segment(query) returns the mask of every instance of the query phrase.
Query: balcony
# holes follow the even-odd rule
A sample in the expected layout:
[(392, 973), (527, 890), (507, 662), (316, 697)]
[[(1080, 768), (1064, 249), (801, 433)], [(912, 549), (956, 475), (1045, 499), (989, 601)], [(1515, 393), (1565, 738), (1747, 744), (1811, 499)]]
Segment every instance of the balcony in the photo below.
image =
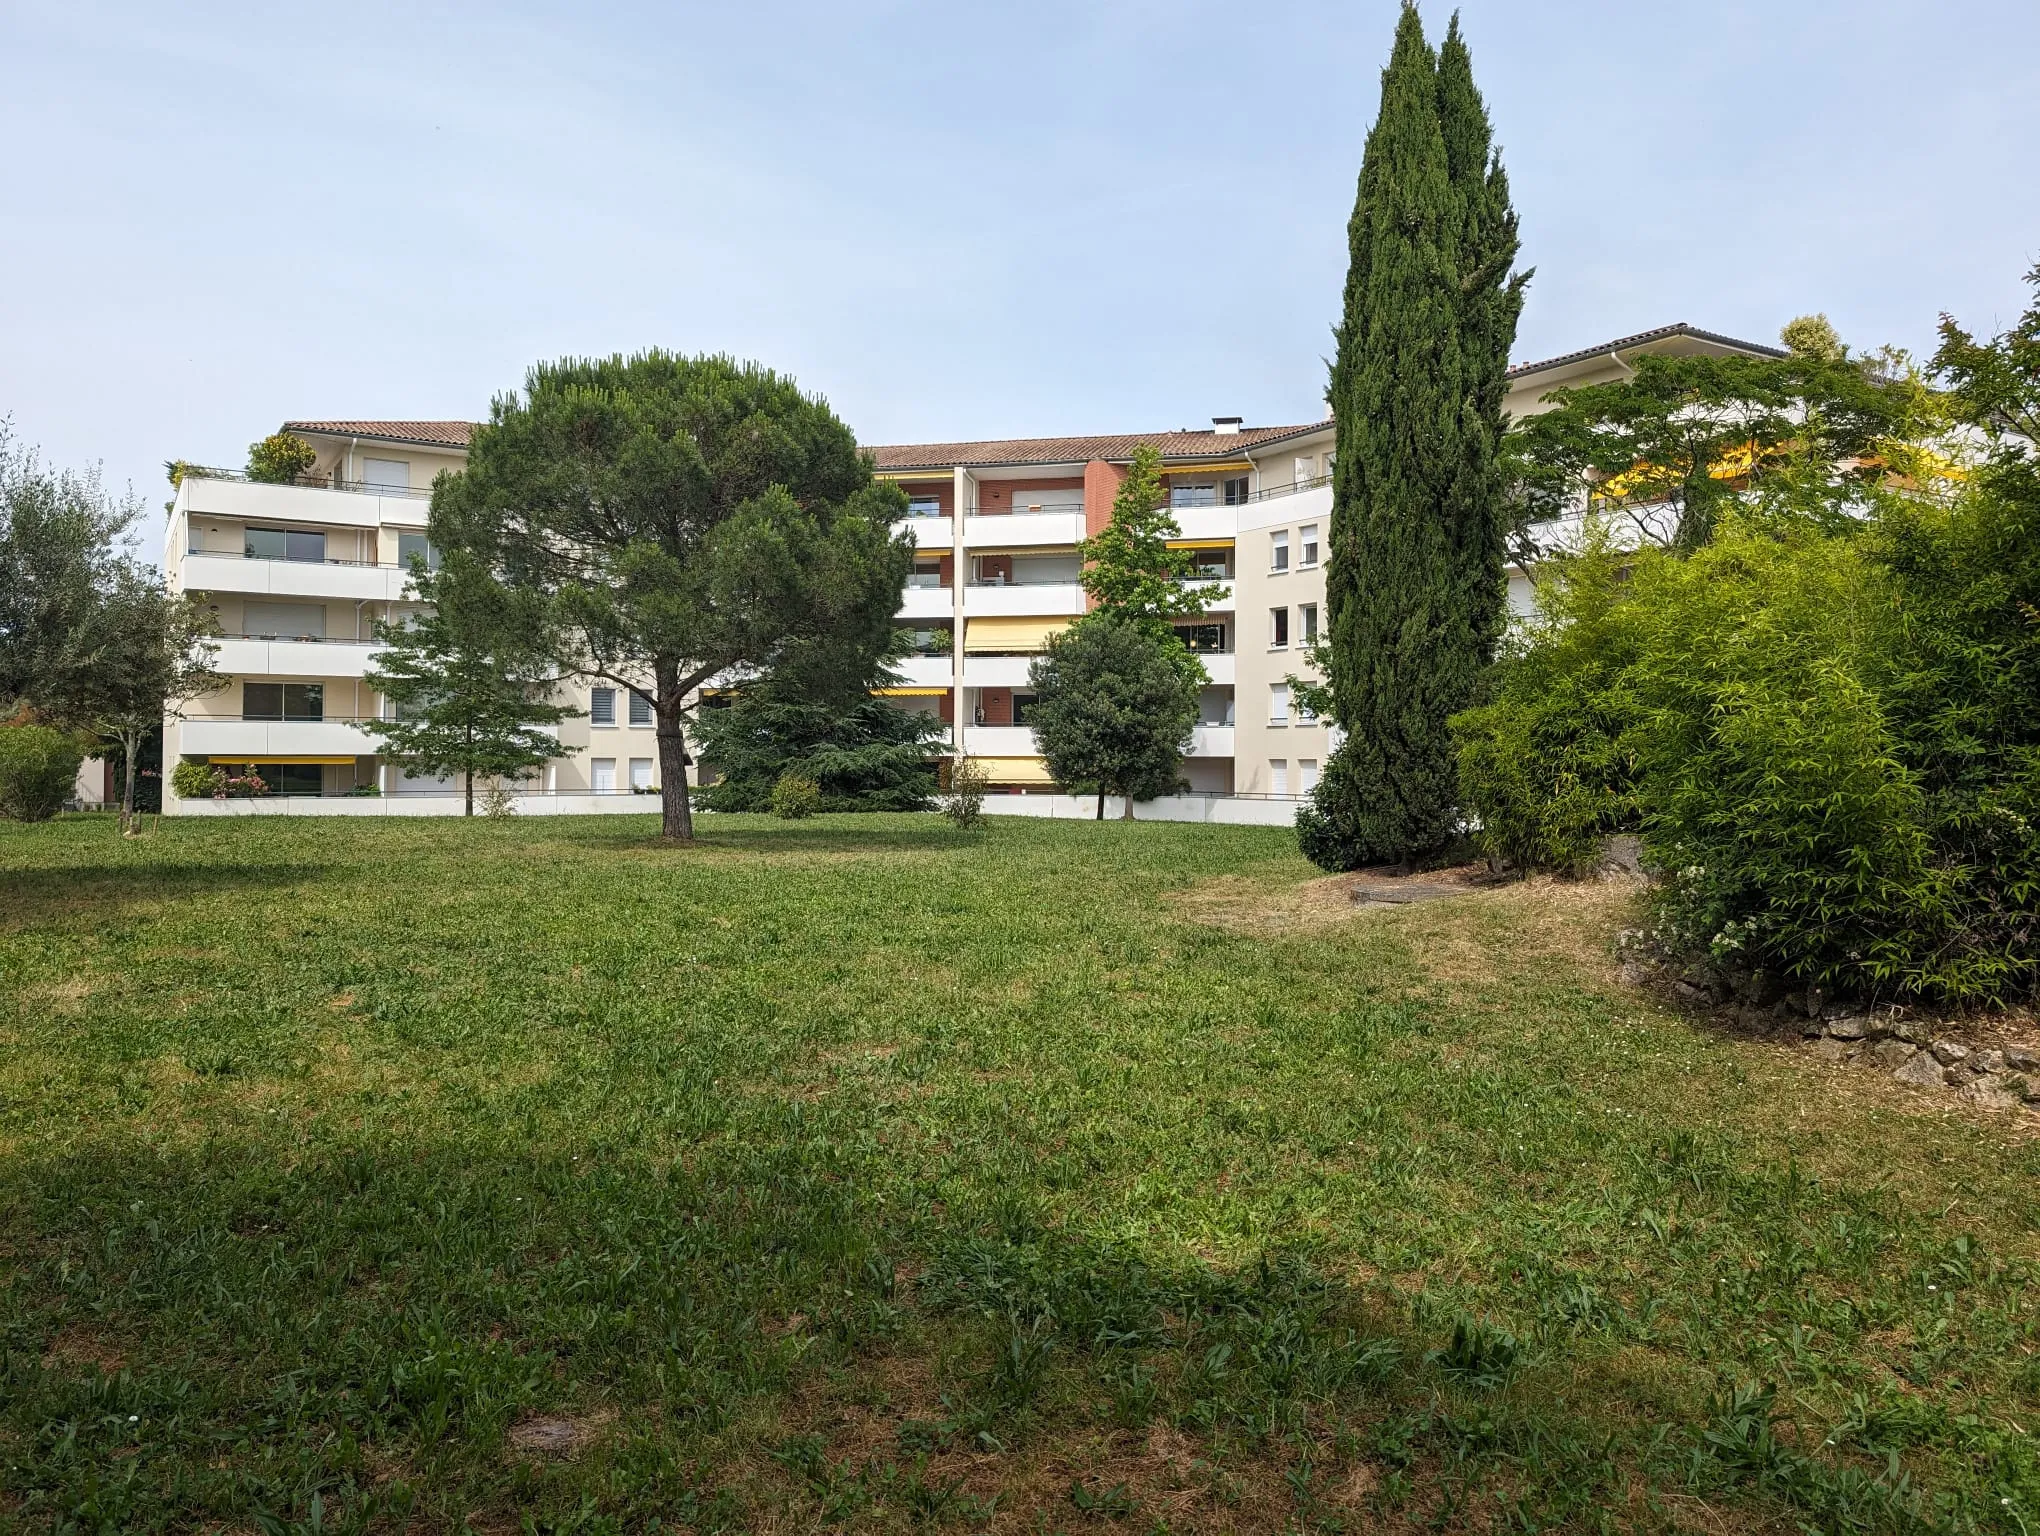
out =
[(909, 533), (919, 548), (948, 551), (954, 544), (954, 521), (948, 517), (916, 517), (906, 518), (895, 524), (895, 528)]
[(966, 516), (964, 528), (966, 550), (1053, 547), (1071, 548), (1085, 536), (1085, 515), (1080, 511)]
[(215, 640), (218, 650), (213, 669), (229, 675), (349, 679), (363, 677), (376, 649), (371, 642), (360, 640), (279, 639), (231, 636)]
[(1210, 682), (1215, 685), (1230, 686), (1236, 684), (1236, 654), (1231, 652), (1194, 652), (1198, 659), (1203, 665)]
[(1076, 616), (1085, 612), (1085, 594), (1081, 585), (1074, 582), (1052, 582), (1035, 584), (972, 584), (966, 589), (964, 609), (966, 616)]
[(356, 720), (342, 717), (313, 721), (268, 721), (194, 716), (179, 724), (178, 748), (184, 755), (200, 755), (240, 762), (252, 762), (294, 757), (355, 757), (373, 755), (380, 751), (377, 742)]
[(1204, 540), (1236, 537), (1241, 509), (1239, 506), (1212, 505), (1199, 507), (1175, 507), (1170, 509), (1184, 538)]
[(948, 688), (953, 683), (952, 658), (947, 652), (935, 654), (911, 655), (894, 664), (900, 676), (902, 686)]
[(952, 619), (954, 610), (954, 588), (948, 587), (910, 586), (903, 589), (902, 605), (896, 616), (905, 619)]
[(179, 487), (178, 506), (186, 516), (209, 516), (255, 522), (291, 521), (347, 527), (398, 526), (422, 530), (426, 526), (430, 505), (430, 491), (388, 491), (366, 486), (336, 487), (264, 484), (238, 479), (188, 475)]
[(1230, 726), (1215, 726), (1199, 725), (1193, 729), (1191, 749), (1188, 755), (1195, 758), (1231, 758), (1235, 756), (1235, 728)]
[(969, 726), (964, 729), (964, 752), (970, 756), (1019, 757), (1039, 756), (1039, 748), (1031, 728), (1022, 726)]
[(965, 657), (963, 679), (964, 686), (975, 688), (1002, 687), (1026, 687), (1029, 681), (1029, 670), (1035, 657), (1028, 655), (974, 655)]
[(178, 574), (183, 591), (287, 596), (317, 599), (390, 602), (403, 600), (411, 577), (408, 567), (337, 561), (322, 562), (240, 557), (229, 554), (187, 554), (178, 565)]

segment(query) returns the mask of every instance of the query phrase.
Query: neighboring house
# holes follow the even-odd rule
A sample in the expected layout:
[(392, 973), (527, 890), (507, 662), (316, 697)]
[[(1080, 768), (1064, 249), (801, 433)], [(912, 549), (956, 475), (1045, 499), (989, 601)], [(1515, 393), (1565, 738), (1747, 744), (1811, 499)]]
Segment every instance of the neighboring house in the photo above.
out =
[[(1103, 526), (1136, 445), (1161, 451), (1168, 500), (1203, 578), (1227, 592), (1203, 621), (1177, 625), (1210, 674), (1184, 775), (1193, 794), (1295, 800), (1312, 788), (1332, 745), (1326, 726), (1297, 707), (1288, 678), (1310, 671), (1305, 653), (1322, 628), (1334, 423), (1251, 428), (1224, 416), (1205, 429), (1107, 436), (875, 446), (876, 473), (906, 491), (918, 554), (899, 613), (917, 648), (888, 694), (900, 708), (929, 711), (951, 726), (950, 748), (986, 762), (995, 789), (1029, 795), (1054, 791), (1028, 723), (1028, 665), (1048, 639), (1085, 610), (1077, 542)], [(408, 780), (359, 725), (384, 705), (364, 684), (371, 619), (402, 613), (410, 555), (434, 556), (424, 533), (432, 478), (462, 465), (472, 427), (466, 422), (292, 421), (283, 424), (318, 450), (313, 471), (295, 486), (256, 485), (234, 476), (188, 475), (173, 506), (165, 556), (172, 586), (205, 600), (223, 631), (218, 665), (233, 681), (166, 725), (165, 756), (254, 764), (287, 795), (415, 797), (415, 809), (457, 809), (456, 784)], [(656, 750), (649, 710), (628, 695), (578, 684), (569, 699), (588, 716), (559, 726), (561, 752), (533, 786), (585, 808), (630, 809), (629, 793), (656, 783)], [(1775, 350), (1678, 324), (1510, 370), (1509, 413), (1534, 413), (1552, 388), (1621, 378), (1636, 352), (1776, 355)], [(1527, 607), (1528, 578), (1511, 572), (1512, 602)]]

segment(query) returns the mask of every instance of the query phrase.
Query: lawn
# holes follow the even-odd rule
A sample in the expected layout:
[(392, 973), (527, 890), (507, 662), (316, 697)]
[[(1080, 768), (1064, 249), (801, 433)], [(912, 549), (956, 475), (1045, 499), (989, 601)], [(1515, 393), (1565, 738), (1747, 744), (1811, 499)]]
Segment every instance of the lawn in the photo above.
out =
[(0, 830), (0, 1528), (44, 1531), (793, 1530), (2038, 1530), (2035, 1145), (2014, 1123), (1932, 1105), (1881, 1079), (1724, 1034), (1622, 990), (1609, 951), (1637, 898), (1623, 887), (1520, 886), (1349, 916), (1275, 830), (1009, 821), (966, 835), (933, 818), (705, 819), (699, 847), (666, 849), (636, 817), (518, 821), (173, 821), (126, 845), (99, 819)]

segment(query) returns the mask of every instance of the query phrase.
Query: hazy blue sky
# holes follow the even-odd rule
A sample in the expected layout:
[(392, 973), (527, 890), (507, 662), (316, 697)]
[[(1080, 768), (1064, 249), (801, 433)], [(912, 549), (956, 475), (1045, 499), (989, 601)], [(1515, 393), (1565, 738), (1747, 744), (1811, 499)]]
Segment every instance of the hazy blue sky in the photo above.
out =
[[(536, 357), (661, 346), (757, 356), (826, 394), (866, 442), (1174, 427), (1241, 412), (1253, 423), (1314, 419), (1345, 260), (1342, 235), (1396, 10), (1392, 0), (1161, 4), (749, 3), (713, 5), (174, 5), (0, 0), (0, 138), (7, 168), (0, 259), (0, 413), (60, 462), (99, 460), (157, 500), (165, 457), (231, 464), (283, 418), (475, 416)], [(1678, 319), (1762, 340), (1794, 313), (1824, 308), (1852, 343), (1928, 345), (1939, 309), (1986, 327), (2015, 315), (2040, 238), (2031, 149), (2040, 139), (2040, 7), (2029, 0), (1739, 4), (1466, 0), (1462, 14), (1520, 207), (1534, 280), (1517, 356), (1540, 357)]]

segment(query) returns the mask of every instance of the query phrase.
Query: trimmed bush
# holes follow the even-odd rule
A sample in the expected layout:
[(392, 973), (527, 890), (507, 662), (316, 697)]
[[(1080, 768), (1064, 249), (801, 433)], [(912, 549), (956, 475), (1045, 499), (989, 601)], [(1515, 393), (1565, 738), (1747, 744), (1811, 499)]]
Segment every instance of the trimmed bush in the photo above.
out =
[(815, 780), (796, 773), (787, 773), (776, 781), (770, 796), (770, 808), (773, 814), (781, 819), (793, 820), (811, 818), (821, 809), (821, 789)]
[(250, 445), (246, 474), (251, 481), (275, 484), (291, 484), (310, 470), (316, 460), (316, 450), (305, 440), (287, 432), (279, 432)]
[(77, 737), (40, 725), (25, 724), (0, 727), (0, 817), (25, 822), (45, 821), (54, 817), (73, 792), (78, 772), (85, 755)]

